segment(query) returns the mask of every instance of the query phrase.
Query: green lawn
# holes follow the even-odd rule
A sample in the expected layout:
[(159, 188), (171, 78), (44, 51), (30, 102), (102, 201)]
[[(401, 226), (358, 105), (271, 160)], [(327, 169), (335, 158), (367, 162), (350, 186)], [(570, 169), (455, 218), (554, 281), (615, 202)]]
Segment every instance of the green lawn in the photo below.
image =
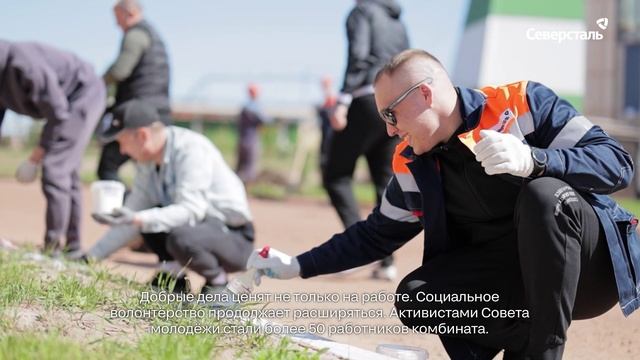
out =
[(618, 200), (621, 206), (633, 213), (636, 217), (640, 217), (640, 201), (639, 199), (627, 198), (619, 198), (615, 200)]
[[(313, 352), (290, 343), (286, 338), (276, 339), (259, 333), (243, 334), (186, 334), (176, 333), (166, 334), (152, 331), (153, 327), (170, 326), (187, 328), (195, 326), (205, 327), (233, 323), (233, 319), (222, 319), (206, 316), (180, 316), (160, 318), (125, 316), (113, 316), (113, 311), (156, 311), (175, 312), (183, 310), (203, 310), (201, 314), (209, 314), (209, 308), (197, 305), (186, 306), (181, 302), (141, 302), (141, 292), (150, 290), (142, 285), (113, 274), (95, 264), (89, 266), (36, 257), (26, 251), (0, 252), (0, 341), (0, 359), (105, 359), (213, 359), (222, 357), (236, 359), (319, 359), (322, 352)], [(244, 326), (236, 320), (236, 325)]]

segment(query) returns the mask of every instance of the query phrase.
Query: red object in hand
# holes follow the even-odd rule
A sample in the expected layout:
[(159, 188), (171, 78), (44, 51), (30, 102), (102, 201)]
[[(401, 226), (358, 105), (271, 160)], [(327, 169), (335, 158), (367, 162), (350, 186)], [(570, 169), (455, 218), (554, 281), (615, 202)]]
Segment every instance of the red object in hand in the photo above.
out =
[(266, 245), (268, 246), (264, 246), (260, 252), (259, 255), (264, 258), (267, 258), (269, 253), (270, 247), (270, 246)]

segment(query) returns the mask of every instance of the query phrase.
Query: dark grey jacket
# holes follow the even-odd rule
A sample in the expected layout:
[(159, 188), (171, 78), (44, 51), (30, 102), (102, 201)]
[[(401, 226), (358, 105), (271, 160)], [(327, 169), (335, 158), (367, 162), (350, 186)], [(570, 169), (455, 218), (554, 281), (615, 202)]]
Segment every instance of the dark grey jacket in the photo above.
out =
[(395, 55), (409, 47), (409, 42), (405, 26), (400, 20), (401, 9), (399, 4), (394, 0), (361, 0), (352, 10), (348, 16), (346, 23), (348, 42), (348, 60), (342, 93), (350, 93), (363, 86), (372, 84), (379, 69)]
[(170, 107), (169, 98), (169, 87), (170, 77), (169, 62), (164, 43), (155, 29), (147, 21), (141, 21), (130, 29), (140, 29), (148, 33), (151, 40), (151, 45), (146, 49), (138, 63), (129, 77), (118, 83), (116, 94), (116, 105), (120, 104), (132, 99), (142, 99), (152, 104), (161, 112), (169, 112)]
[(71, 53), (43, 44), (32, 42), (11, 42), (0, 39), (0, 125), (6, 108), (17, 113), (30, 116), (36, 119), (46, 119), (47, 123), (44, 128), (41, 137), (40, 145), (47, 149), (46, 142), (56, 136), (71, 136), (75, 134), (57, 134), (60, 128), (73, 129), (73, 127), (56, 127), (55, 125), (73, 118), (70, 113), (73, 101), (79, 98), (84, 88), (102, 84), (102, 80), (94, 72), (92, 66)]

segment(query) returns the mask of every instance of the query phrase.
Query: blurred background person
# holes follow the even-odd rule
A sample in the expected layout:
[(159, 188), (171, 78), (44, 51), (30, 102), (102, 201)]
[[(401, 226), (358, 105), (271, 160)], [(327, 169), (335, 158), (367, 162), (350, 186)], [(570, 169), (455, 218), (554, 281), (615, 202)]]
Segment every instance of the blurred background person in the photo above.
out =
[[(356, 4), (348, 16), (346, 23), (348, 46), (347, 66), (342, 89), (334, 112), (330, 120), (334, 131), (329, 144), (325, 169), (323, 176), (323, 184), (345, 228), (361, 220), (359, 209), (353, 193), (352, 182), (357, 159), (363, 154), (366, 158), (375, 188), (377, 203), (380, 204), (383, 192), (392, 175), (391, 163), (393, 152), (398, 140), (387, 135), (384, 123), (379, 116), (374, 99), (373, 81), (377, 72), (392, 56), (410, 47), (406, 28), (400, 20), (401, 6), (394, 0), (356, 0)], [(395, 278), (397, 272), (393, 264), (393, 257), (389, 256), (380, 262), (380, 267), (372, 273), (372, 277), (388, 280)]]
[[(82, 192), (79, 173), (83, 155), (105, 105), (106, 91), (103, 83), (94, 71), (93, 67), (73, 54), (47, 45), (33, 42), (11, 42), (0, 40), (0, 125), (6, 109), (37, 119), (46, 119), (37, 147), (32, 151), (28, 161), (21, 166), (17, 175), (18, 179), (24, 182), (35, 180), (38, 166), (42, 166), (42, 189), (47, 201), (46, 208), (46, 229), (44, 237), (44, 250), (52, 254), (78, 252), (81, 246)], [(31, 168), (30, 175), (21, 174), (26, 168)], [(66, 242), (62, 248), (63, 238)]]
[(320, 159), (320, 169), (323, 174), (326, 166), (328, 149), (331, 137), (332, 131), (330, 120), (331, 115), (333, 112), (337, 103), (337, 96), (333, 88), (333, 79), (328, 75), (324, 75), (321, 80), (321, 87), (323, 95), (323, 102), (317, 108), (317, 112), (319, 120), (319, 124), (321, 131), (321, 137), (319, 157)]
[[(131, 99), (140, 99), (154, 106), (160, 115), (160, 120), (165, 124), (171, 124), (171, 113), (169, 95), (170, 72), (169, 61), (163, 40), (153, 26), (143, 18), (143, 11), (139, 2), (135, 0), (118, 0), (113, 8), (114, 14), (118, 25), (124, 33), (119, 54), (114, 62), (103, 76), (104, 81), (108, 88), (115, 88), (115, 100), (104, 116), (102, 130), (109, 126), (111, 118), (111, 109)], [(103, 145), (97, 172), (99, 179), (104, 180), (120, 180), (118, 173), (119, 168), (128, 160), (129, 156), (120, 152), (119, 144), (115, 141)]]
[(238, 121), (238, 134), (237, 163), (236, 172), (245, 185), (255, 181), (258, 173), (258, 162), (261, 150), (261, 145), (259, 133), (259, 129), (262, 125), (271, 121), (271, 120), (263, 111), (258, 99), (260, 95), (260, 87), (256, 84), (252, 83), (247, 87), (249, 99), (242, 109)]

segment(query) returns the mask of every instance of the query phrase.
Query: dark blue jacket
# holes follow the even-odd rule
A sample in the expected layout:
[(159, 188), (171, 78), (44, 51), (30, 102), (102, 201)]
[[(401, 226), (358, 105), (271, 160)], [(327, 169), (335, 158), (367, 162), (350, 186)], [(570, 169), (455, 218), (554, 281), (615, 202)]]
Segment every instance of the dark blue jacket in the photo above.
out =
[[(607, 195), (628, 186), (633, 176), (633, 161), (621, 145), (579, 113), (567, 102), (543, 85), (532, 82), (519, 82), (496, 88), (487, 87), (480, 90), (458, 89), (465, 132), (457, 136), (467, 147), (472, 148), (479, 139), (479, 130), (488, 129), (510, 133), (532, 146), (544, 149), (548, 156), (547, 168), (544, 175), (561, 179), (578, 191), (593, 207), (602, 225), (611, 255), (622, 311), (627, 316), (640, 306), (640, 241), (635, 231), (637, 220)], [(423, 155), (416, 157), (406, 143), (400, 143), (394, 158), (394, 176), (387, 187), (382, 201), (365, 220), (355, 224), (321, 245), (298, 256), (303, 278), (336, 272), (363, 265), (386, 257), (425, 229), (423, 263), (451, 246), (444, 235), (444, 225), (442, 188), (436, 168), (427, 166)]]

